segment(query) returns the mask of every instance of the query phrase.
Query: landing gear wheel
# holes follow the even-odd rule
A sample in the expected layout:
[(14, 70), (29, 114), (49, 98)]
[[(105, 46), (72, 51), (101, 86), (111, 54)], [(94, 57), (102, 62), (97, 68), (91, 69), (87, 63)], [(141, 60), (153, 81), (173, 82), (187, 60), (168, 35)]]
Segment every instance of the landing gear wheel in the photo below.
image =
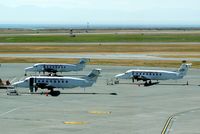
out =
[(134, 83), (134, 76), (132, 79), (132, 83)]
[(48, 93), (52, 96), (56, 97), (60, 95), (60, 91), (51, 91)]
[(147, 80), (144, 84), (144, 86), (148, 86)]

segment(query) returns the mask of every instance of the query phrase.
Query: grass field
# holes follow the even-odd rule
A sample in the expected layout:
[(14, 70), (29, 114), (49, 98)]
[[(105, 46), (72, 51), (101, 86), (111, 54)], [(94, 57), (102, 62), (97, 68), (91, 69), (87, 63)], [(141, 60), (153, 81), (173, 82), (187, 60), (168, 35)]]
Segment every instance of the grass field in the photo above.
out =
[[(200, 33), (192, 34), (144, 34), (140, 34), (82, 34), (75, 37), (69, 37), (69, 35), (21, 35), (6, 35), (0, 36), (0, 43), (41, 43), (40, 45), (0, 45), (0, 54), (23, 54), (52, 53), (65, 53), (63, 54), (72, 53), (84, 53), (88, 54), (93, 53), (110, 53), (117, 54), (121, 53), (126, 54), (126, 53), (137, 54), (157, 54), (161, 57), (180, 58), (199, 58), (200, 49), (200, 45), (194, 44), (176, 44), (176, 42), (200, 42)], [(94, 59), (88, 64), (103, 65), (115, 65), (138, 66), (166, 67), (175, 67), (179, 66), (181, 61), (174, 61), (140, 60), (132, 60)], [(66, 63), (66, 59), (58, 58), (20, 58), (2, 57), (0, 60), (1, 63), (32, 63), (45, 62)], [(123, 44), (123, 42), (134, 42), (138, 43), (143, 42), (165, 42), (163, 43), (174, 42), (173, 43), (161, 45), (147, 44)], [(91, 43), (96, 42), (99, 44), (85, 45), (53, 45), (55, 44), (47, 45), (50, 43)], [(122, 43), (117, 45), (106, 44), (106, 45), (100, 44), (104, 42), (111, 42)], [(200, 68), (200, 62), (192, 62), (194, 68)], [(68, 59), (67, 63), (76, 63), (78, 59)], [(42, 43), (48, 43), (43, 46)]]
[(0, 42), (10, 43), (14, 43), (37, 42), (42, 42), (40, 43), (49, 42), (71, 42), (75, 43), (86, 42), (129, 42), (200, 42), (200, 34), (94, 34), (82, 35), (78, 35), (75, 37), (70, 37), (70, 36), (66, 34), (66, 36), (62, 35), (27, 35), (9, 36), (10, 35), (4, 36), (0, 36)]
[[(181, 61), (168, 61), (150, 60), (146, 60), (148, 61), (142, 60), (127, 60), (109, 59), (93, 59), (87, 64), (94, 65), (111, 65), (128, 66), (140, 66), (157, 67), (179, 67), (181, 63)], [(78, 59), (73, 59), (55, 58), (18, 58), (4, 57), (0, 57), (0, 62), (3, 63), (76, 63), (80, 60)], [(200, 68), (200, 62), (191, 62), (193, 68)]]
[(200, 50), (200, 46), (198, 45), (179, 45), (172, 44), (168, 45), (49, 45), (51, 46), (45, 45), (36, 45), (38, 46), (30, 45), (0, 45), (0, 53), (117, 53), (161, 53), (159, 54), (166, 53), (170, 53), (168, 54), (174, 53), (172, 54), (178, 53), (189, 54), (187, 53), (196, 54), (194, 53), (199, 54)]

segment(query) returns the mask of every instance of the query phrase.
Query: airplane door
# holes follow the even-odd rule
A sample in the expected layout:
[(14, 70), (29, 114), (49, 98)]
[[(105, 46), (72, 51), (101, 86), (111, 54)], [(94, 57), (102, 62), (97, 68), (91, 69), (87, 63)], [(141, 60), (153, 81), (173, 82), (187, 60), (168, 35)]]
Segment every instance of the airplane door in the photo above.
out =
[(34, 86), (34, 78), (30, 78), (29, 83), (30, 92), (33, 92)]
[(44, 64), (43, 66), (43, 71), (47, 70), (46, 69), (46, 66)]
[(132, 77), (134, 77), (134, 72), (132, 72)]

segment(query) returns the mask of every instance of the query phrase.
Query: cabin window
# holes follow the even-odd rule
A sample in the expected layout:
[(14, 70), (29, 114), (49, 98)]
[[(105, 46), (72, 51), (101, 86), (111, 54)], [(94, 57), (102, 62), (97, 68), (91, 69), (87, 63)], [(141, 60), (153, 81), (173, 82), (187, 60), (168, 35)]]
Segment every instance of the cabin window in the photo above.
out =
[(58, 82), (59, 83), (60, 83), (59, 79)]
[(161, 76), (161, 72), (159, 75)]
[(44, 83), (44, 80), (42, 80), (42, 83)]
[(68, 83), (67, 79), (65, 82), (66, 83)]
[(50, 83), (52, 83), (52, 80), (50, 80)]
[(48, 80), (46, 80), (46, 83), (48, 83)]
[(54, 83), (56, 83), (56, 80), (54, 80)]
[(63, 79), (62, 82), (63, 83), (64, 83)]

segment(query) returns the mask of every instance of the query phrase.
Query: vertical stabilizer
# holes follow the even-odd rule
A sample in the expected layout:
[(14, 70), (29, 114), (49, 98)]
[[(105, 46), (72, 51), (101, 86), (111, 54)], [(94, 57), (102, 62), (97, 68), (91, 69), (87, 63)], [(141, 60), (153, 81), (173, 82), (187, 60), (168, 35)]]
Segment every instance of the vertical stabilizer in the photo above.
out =
[(85, 58), (84, 58), (80, 59), (79, 65), (80, 64), (87, 64), (85, 63), (89, 62), (89, 59)]
[(183, 63), (178, 70), (179, 76), (179, 77), (183, 78), (187, 73), (189, 68), (190, 68), (192, 64), (190, 63)]
[(87, 78), (88, 80), (96, 82), (96, 81), (99, 76), (101, 72), (101, 69), (94, 69), (89, 73), (90, 74), (86, 76), (86, 80)]

